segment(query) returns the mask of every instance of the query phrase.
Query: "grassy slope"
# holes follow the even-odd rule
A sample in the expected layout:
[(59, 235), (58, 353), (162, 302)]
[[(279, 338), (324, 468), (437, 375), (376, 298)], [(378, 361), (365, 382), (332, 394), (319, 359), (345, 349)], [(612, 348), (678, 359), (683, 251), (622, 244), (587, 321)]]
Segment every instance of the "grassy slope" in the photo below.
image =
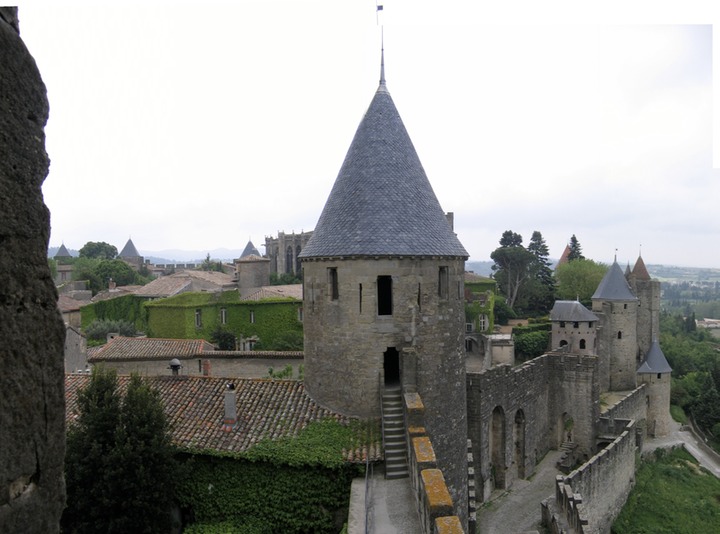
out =
[(654, 462), (643, 462), (637, 474), (637, 483), (620, 515), (612, 527), (613, 534), (713, 534), (720, 532), (720, 480), (698, 466), (695, 460), (683, 449), (676, 449), (671, 452), (666, 452)]

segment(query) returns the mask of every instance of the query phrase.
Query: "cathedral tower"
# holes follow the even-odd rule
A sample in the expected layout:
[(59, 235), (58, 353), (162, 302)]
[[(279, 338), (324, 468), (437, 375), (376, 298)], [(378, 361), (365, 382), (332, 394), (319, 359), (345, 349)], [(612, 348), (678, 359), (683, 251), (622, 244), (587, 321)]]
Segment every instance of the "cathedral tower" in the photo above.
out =
[(426, 428), (460, 517), (467, 522), (466, 398), (464, 352), (464, 263), (468, 255), (454, 233), (436, 197), (389, 92), (382, 72), (379, 86), (359, 126), (310, 240), (301, 253), (304, 290), (305, 388), (318, 403), (346, 414), (379, 417), (383, 388), (400, 383), (404, 391), (418, 391), (424, 403)]

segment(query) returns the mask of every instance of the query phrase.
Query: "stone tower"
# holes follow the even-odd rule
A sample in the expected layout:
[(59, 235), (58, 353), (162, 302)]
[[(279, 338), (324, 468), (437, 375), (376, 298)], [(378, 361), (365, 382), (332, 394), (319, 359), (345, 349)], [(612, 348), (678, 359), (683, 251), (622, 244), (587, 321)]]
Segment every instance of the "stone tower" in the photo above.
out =
[(671, 375), (671, 369), (657, 341), (654, 340), (643, 362), (637, 371), (638, 383), (646, 383), (647, 405), (647, 434), (657, 437), (666, 435), (669, 431), (671, 418), (669, 409), (670, 403)]
[(638, 300), (631, 290), (620, 266), (614, 261), (592, 297), (592, 310), (600, 320), (600, 327), (598, 333), (598, 348), (597, 353), (600, 359), (600, 383), (601, 391), (618, 391), (634, 389), (636, 384), (637, 355), (638, 351), (637, 338), (637, 318)]
[(379, 416), (383, 386), (400, 383), (405, 391), (418, 391), (425, 406), (426, 427), (458, 514), (467, 525), (466, 396), (464, 350), (464, 263), (469, 255), (455, 235), (435, 195), (385, 83), (382, 67), (380, 84), (358, 128), (315, 229), (301, 255), (304, 283), (305, 388), (318, 403), (343, 413), (361, 416)]
[(565, 347), (569, 352), (584, 355), (596, 355), (596, 331), (599, 318), (578, 301), (556, 301), (550, 313), (550, 317), (552, 325), (551, 340), (551, 345), (553, 349)]
[(637, 338), (639, 349), (639, 355), (646, 355), (650, 350), (653, 341), (659, 338), (660, 295), (661, 289), (659, 280), (652, 280), (641, 256), (639, 256), (629, 276), (627, 277), (633, 292), (638, 297), (637, 324)]

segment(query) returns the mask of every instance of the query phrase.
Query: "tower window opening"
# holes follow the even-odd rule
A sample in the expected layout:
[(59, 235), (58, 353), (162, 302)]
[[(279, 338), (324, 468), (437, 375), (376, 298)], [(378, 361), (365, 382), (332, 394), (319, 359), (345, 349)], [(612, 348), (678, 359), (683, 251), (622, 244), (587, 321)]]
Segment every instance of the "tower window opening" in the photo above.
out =
[(363, 288), (362, 284), (359, 284), (359, 296), (358, 294), (359, 302), (359, 313), (362, 314), (362, 306), (363, 292)]
[(586, 349), (586, 341), (585, 339), (581, 339), (579, 343), (579, 348), (582, 349)]
[(457, 297), (459, 300), (462, 299), (463, 295), (462, 294), (462, 283), (463, 282), (459, 281), (457, 283)]
[(579, 322), (575, 321), (577, 322), (573, 322), (573, 328), (579, 328)]
[(421, 285), (422, 284), (418, 283), (417, 298), (417, 302), (418, 310), (421, 311), (422, 309), (422, 302)]
[(448, 299), (448, 293), (449, 275), (447, 266), (439, 266), (438, 289), (438, 296), (442, 299)]
[(377, 277), (377, 291), (378, 315), (392, 315), (392, 276), (383, 275)]
[(617, 339), (622, 339), (622, 331), (618, 331), (617, 335)]
[(339, 295), (338, 284), (338, 279), (337, 268), (333, 267), (327, 269), (328, 273), (328, 277), (329, 293), (332, 300), (338, 300)]
[(565, 328), (566, 324), (565, 321), (560, 321), (560, 326), (561, 328)]

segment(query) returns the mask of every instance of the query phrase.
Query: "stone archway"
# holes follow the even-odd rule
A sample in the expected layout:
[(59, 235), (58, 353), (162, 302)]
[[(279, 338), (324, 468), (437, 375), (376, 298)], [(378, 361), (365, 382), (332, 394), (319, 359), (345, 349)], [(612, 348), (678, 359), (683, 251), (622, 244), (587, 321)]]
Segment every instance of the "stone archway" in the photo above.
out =
[(506, 486), (506, 455), (505, 422), (505, 414), (502, 406), (497, 406), (492, 412), (490, 439), (490, 456), (491, 466), (495, 489), (504, 489)]
[(514, 442), (514, 460), (517, 467), (517, 477), (523, 480), (526, 476), (525, 469), (525, 429), (526, 421), (524, 413), (522, 409), (520, 409), (515, 413), (513, 438)]

